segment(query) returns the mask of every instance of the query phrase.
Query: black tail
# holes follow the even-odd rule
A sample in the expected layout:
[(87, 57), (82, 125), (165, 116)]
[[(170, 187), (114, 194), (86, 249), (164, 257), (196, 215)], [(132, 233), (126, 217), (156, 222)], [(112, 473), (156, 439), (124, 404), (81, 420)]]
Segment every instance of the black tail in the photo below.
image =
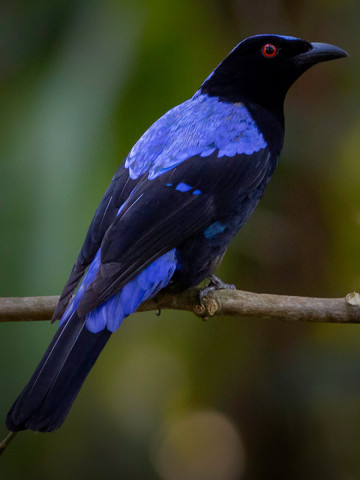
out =
[(85, 326), (85, 321), (75, 313), (72, 317), (59, 328), (32, 377), (15, 402), (8, 413), (6, 422), (9, 431), (18, 431), (28, 429), (36, 431), (47, 432), (53, 431), (60, 427), (67, 415), (85, 379), (112, 333), (105, 329), (105, 330), (96, 334), (89, 332)]

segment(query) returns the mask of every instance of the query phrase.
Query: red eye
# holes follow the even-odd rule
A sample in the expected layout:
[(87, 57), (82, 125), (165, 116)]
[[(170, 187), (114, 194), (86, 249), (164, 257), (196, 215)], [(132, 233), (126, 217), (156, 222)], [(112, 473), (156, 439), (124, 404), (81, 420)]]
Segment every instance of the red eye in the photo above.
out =
[(265, 44), (262, 48), (262, 54), (266, 57), (271, 58), (277, 55), (278, 51), (275, 45), (268, 43), (270, 44)]

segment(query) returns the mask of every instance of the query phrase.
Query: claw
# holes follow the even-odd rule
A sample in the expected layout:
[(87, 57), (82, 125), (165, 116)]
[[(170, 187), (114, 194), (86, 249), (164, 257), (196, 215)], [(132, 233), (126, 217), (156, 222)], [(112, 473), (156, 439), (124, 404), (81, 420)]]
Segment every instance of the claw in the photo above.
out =
[(214, 275), (210, 275), (209, 278), (210, 281), (208, 286), (201, 290), (199, 294), (200, 302), (201, 303), (204, 297), (210, 292), (216, 290), (225, 289), (236, 290), (236, 286), (233, 284), (229, 284), (225, 283), (219, 278)]

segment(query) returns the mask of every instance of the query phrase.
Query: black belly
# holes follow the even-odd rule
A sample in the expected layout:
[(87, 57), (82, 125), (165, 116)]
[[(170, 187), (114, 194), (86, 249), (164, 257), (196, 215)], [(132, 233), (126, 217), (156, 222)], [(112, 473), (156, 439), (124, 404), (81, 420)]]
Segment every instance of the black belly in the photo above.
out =
[(252, 213), (261, 197), (264, 189), (262, 188), (244, 198), (227, 213), (216, 219), (213, 220), (226, 227), (223, 231), (213, 235), (208, 239), (203, 231), (191, 237), (177, 248), (178, 267), (175, 272), (170, 285), (174, 291), (181, 291), (197, 285), (212, 274), (217, 266), (221, 261), (230, 242)]

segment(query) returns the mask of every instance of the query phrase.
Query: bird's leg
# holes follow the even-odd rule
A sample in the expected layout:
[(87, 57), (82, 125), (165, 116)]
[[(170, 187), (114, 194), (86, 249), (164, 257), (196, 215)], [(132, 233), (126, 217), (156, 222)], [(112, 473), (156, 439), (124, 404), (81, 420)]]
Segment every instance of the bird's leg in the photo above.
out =
[(203, 299), (209, 292), (216, 290), (225, 289), (236, 290), (236, 286), (232, 284), (229, 284), (225, 283), (219, 278), (214, 275), (210, 275), (209, 278), (210, 281), (207, 287), (201, 290), (199, 294), (200, 300), (201, 303)]

